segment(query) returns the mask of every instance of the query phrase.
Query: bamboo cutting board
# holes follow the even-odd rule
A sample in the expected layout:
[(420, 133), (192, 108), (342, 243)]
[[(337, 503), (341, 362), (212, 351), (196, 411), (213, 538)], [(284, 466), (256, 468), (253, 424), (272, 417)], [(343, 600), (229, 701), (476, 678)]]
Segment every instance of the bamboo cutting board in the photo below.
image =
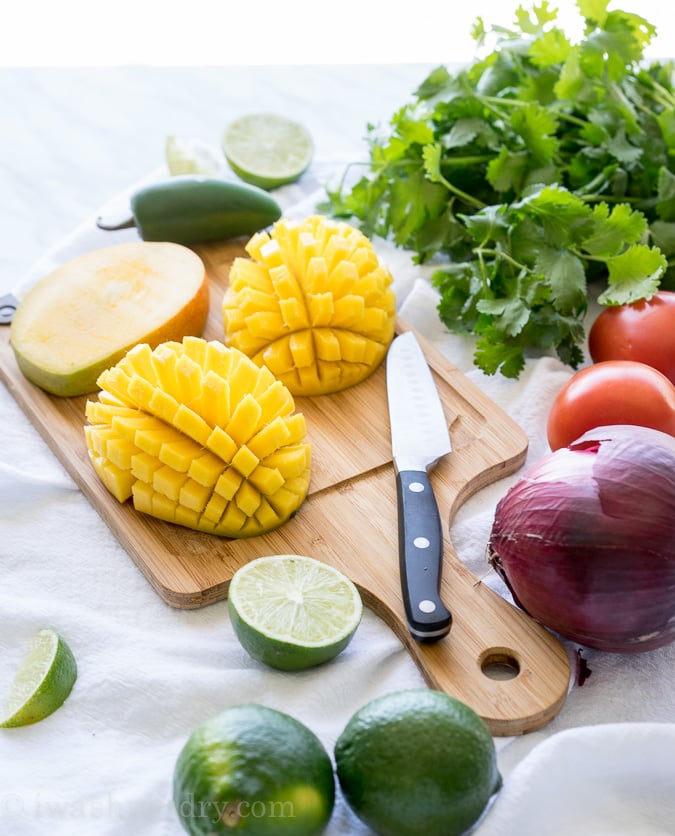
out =
[[(453, 450), (430, 475), (444, 523), (445, 552), (441, 593), (454, 618), (450, 635), (434, 643), (420, 643), (411, 638), (406, 625), (399, 583), (397, 505), (390, 441), (384, 364), (365, 382), (335, 395), (296, 399), (296, 408), (305, 414), (312, 451), (312, 476), (309, 494), (296, 516), (273, 533), (245, 540), (228, 540), (182, 528), (138, 513), (128, 504), (121, 505), (103, 488), (88, 459), (83, 433), (85, 397), (62, 399), (49, 395), (28, 382), (18, 369), (9, 343), (10, 328), (0, 328), (0, 376), (22, 409), (162, 599), (176, 608), (196, 608), (224, 599), (233, 573), (244, 563), (263, 554), (302, 553), (335, 565), (355, 581), (366, 604), (391, 627), (410, 653), (430, 687), (446, 691), (471, 706), (486, 721), (494, 735), (516, 735), (542, 727), (560, 711), (567, 693), (571, 668), (566, 651), (555, 637), (474, 577), (455, 554), (450, 539), (451, 522), (459, 507), (469, 496), (520, 467), (527, 451), (527, 439), (522, 430), (496, 405), (420, 336), (420, 340), (437, 382), (452, 435)], [(211, 283), (211, 310), (204, 337), (222, 340), (221, 300), (233, 258), (244, 253), (241, 241), (196, 247), (206, 265)], [(398, 331), (407, 330), (407, 324), (399, 320)]]

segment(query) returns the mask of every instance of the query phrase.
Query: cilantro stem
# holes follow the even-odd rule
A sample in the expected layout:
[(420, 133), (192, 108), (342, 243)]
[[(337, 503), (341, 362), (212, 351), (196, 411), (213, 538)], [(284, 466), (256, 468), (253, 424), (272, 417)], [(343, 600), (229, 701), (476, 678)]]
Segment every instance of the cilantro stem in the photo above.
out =
[(494, 159), (495, 154), (484, 154), (486, 155), (463, 156), (459, 156), (448, 158), (444, 158), (441, 162), (442, 167), (448, 166), (469, 165), (477, 163), (488, 162)]
[(453, 194), (471, 206), (479, 210), (486, 208), (487, 204), (486, 204), (455, 186), (443, 176), (439, 170), (438, 175), (438, 180)]
[[(525, 107), (530, 106), (534, 103), (526, 101), (512, 98), (503, 98), (491, 96), (476, 96), (479, 100), (488, 105), (499, 104), (514, 107)], [(548, 109), (554, 113), (555, 117), (581, 127), (587, 125), (587, 120), (581, 118), (568, 113), (563, 110), (552, 106)], [(497, 112), (494, 108), (490, 108), (493, 112)]]
[(519, 270), (527, 270), (526, 266), (516, 260), (510, 255), (502, 250), (491, 248), (479, 247), (472, 251), (482, 259), (482, 255), (492, 255), (497, 258), (500, 258)]

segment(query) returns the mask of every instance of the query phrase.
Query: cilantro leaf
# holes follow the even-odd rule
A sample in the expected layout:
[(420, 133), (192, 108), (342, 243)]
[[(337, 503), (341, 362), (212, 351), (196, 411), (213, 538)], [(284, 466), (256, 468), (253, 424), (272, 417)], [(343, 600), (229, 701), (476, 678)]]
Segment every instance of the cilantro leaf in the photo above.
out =
[(592, 231), (583, 240), (582, 247), (585, 252), (596, 257), (610, 257), (620, 252), (626, 245), (638, 242), (645, 232), (647, 227), (647, 221), (641, 213), (634, 211), (626, 204), (619, 204), (614, 206), (611, 213), (607, 204), (603, 202), (594, 206), (592, 215), (593, 221)]
[(666, 268), (666, 260), (662, 253), (655, 248), (644, 245), (634, 245), (622, 253), (607, 260), (608, 274), (608, 288), (599, 296), (599, 301), (604, 304), (619, 304), (630, 303), (642, 298), (649, 298), (658, 290), (660, 277)]

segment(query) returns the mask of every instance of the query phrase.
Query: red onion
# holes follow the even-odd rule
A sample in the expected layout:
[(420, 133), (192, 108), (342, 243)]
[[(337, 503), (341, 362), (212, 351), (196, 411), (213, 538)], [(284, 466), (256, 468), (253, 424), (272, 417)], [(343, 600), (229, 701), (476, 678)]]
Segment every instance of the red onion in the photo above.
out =
[(602, 427), (589, 431), (566, 448), (560, 448), (529, 468), (498, 504), (490, 536), (489, 560), (510, 589), (516, 604), (545, 626), (586, 647), (618, 652), (634, 652), (654, 649), (675, 640), (675, 438), (659, 431), (640, 427), (620, 425)]

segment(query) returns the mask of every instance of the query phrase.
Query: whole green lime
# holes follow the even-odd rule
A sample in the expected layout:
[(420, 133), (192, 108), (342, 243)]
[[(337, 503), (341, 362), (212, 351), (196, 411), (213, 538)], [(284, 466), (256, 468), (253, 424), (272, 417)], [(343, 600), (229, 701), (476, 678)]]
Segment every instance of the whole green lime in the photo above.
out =
[(470, 707), (442, 692), (422, 688), (394, 692), (375, 699), (364, 706), (353, 715), (334, 746), (338, 778), (346, 800), (357, 816), (382, 836), (456, 836), (466, 831), (480, 818), (491, 797), (501, 786), (501, 777), (497, 767), (494, 741), (485, 723)]
[(323, 830), (331, 816), (335, 798), (335, 781), (330, 757), (320, 741), (311, 730), (294, 718), (282, 712), (257, 704), (231, 706), (205, 722), (194, 731), (179, 754), (174, 770), (173, 797), (178, 816), (185, 830), (194, 836), (211, 836), (223, 833), (249, 834), (255, 836), (310, 836)]

